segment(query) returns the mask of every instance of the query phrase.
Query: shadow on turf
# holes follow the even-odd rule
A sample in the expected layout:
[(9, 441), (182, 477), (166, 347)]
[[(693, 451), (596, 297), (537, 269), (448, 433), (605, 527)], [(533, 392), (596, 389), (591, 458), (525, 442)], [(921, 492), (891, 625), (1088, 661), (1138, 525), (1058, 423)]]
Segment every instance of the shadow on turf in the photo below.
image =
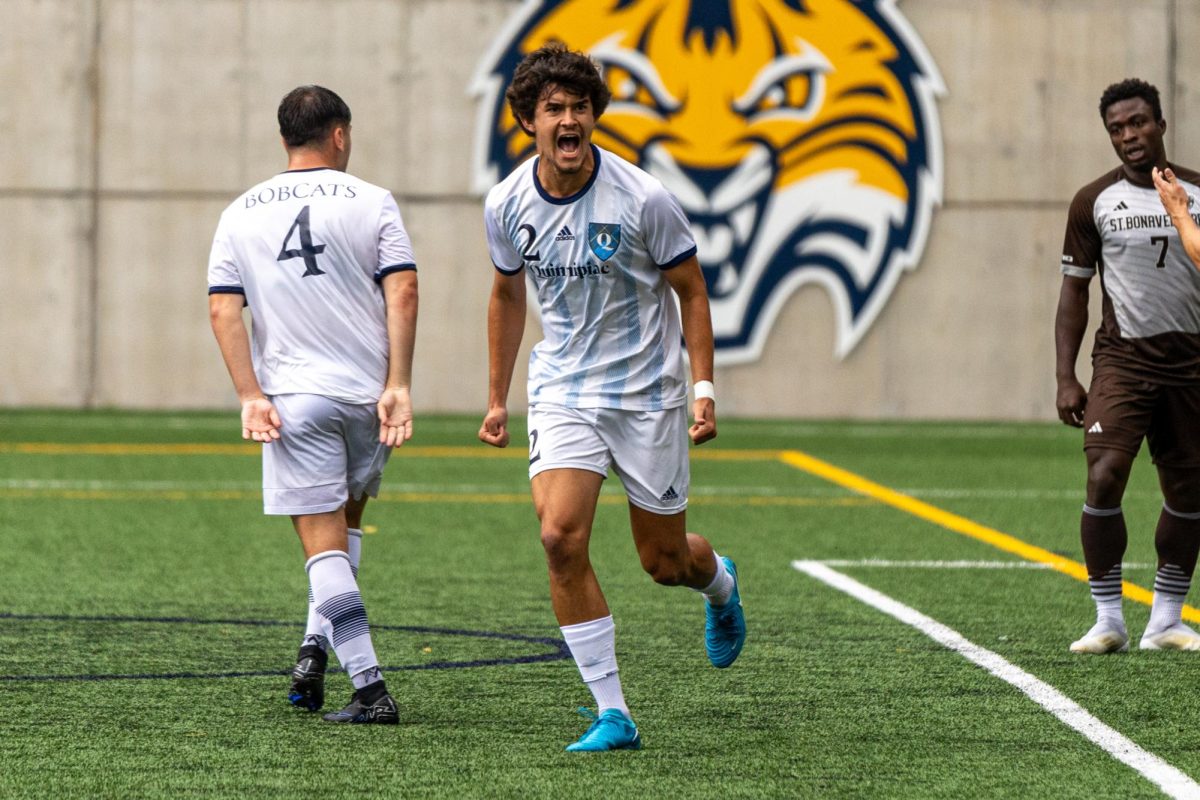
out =
[[(439, 661), (422, 664), (379, 667), (384, 672), (454, 669), (536, 663), (563, 660), (571, 657), (564, 640), (547, 637), (537, 637), (508, 633), (440, 628), (421, 626), (371, 625), (372, 630), (405, 632), (484, 639), (494, 639), (544, 645), (554, 649), (544, 654), (461, 661)], [(297, 623), (269, 620), (219, 619), (203, 619), (183, 617), (157, 617), (66, 615), (26, 615), (0, 612), (0, 620), (77, 622), (103, 622), (200, 625), (231, 625), (261, 627), (295, 627)], [(203, 679), (280, 676), (290, 674), (291, 666), (278, 670), (219, 672), (209, 673), (189, 672), (150, 674), (4, 675), (0, 675), (0, 682), (33, 681), (169, 680), (194, 678)], [(335, 667), (329, 672), (342, 672)]]

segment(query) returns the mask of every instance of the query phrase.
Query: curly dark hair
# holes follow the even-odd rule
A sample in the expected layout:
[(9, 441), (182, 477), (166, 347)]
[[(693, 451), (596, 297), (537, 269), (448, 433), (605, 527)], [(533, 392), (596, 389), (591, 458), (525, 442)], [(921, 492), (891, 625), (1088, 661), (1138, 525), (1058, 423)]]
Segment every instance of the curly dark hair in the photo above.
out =
[(1104, 91), (1100, 99), (1099, 110), (1102, 120), (1106, 119), (1106, 113), (1108, 108), (1115, 103), (1134, 98), (1141, 98), (1149, 104), (1152, 110), (1156, 121), (1162, 121), (1163, 117), (1159, 91), (1154, 85), (1137, 78), (1130, 78), (1108, 86)]
[(317, 85), (299, 86), (287, 94), (280, 103), (277, 114), (281, 135), (288, 147), (299, 147), (320, 142), (338, 125), (350, 125), (351, 113), (346, 103), (333, 91)]
[(551, 91), (560, 88), (590, 99), (595, 117), (600, 118), (612, 96), (595, 63), (583, 53), (569, 50), (563, 43), (552, 42), (528, 54), (515, 69), (513, 78), (505, 94), (511, 110), (520, 125), (525, 129), (524, 120), (533, 120), (538, 101)]

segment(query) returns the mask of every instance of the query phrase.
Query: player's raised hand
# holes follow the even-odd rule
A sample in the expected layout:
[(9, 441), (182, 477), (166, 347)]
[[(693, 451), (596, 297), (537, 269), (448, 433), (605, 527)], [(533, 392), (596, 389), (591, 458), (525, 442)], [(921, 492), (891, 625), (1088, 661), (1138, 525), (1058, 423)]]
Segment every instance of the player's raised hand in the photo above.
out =
[(1169, 167), (1161, 171), (1156, 166), (1152, 171), (1152, 177), (1162, 203), (1169, 214), (1174, 215), (1187, 213), (1188, 197), (1186, 190), (1177, 180), (1175, 175)]
[(259, 397), (243, 402), (241, 415), (243, 439), (251, 439), (256, 442), (267, 443), (280, 438), (281, 421), (275, 408), (265, 397)]
[(693, 406), (693, 415), (694, 423), (689, 429), (689, 436), (694, 444), (700, 445), (716, 437), (717, 433), (714, 400), (705, 396), (694, 401)]
[(507, 429), (508, 414), (506, 408), (501, 406), (489, 409), (482, 423), (478, 436), (481, 441), (494, 447), (503, 448), (507, 446), (511, 437)]
[(1056, 401), (1057, 410), (1061, 421), (1070, 426), (1079, 428), (1083, 426), (1084, 414), (1087, 401), (1087, 393), (1083, 386), (1075, 379), (1060, 381), (1057, 392)]
[(380, 422), (379, 442), (389, 447), (400, 447), (411, 438), (413, 425), (411, 399), (409, 389), (402, 387), (392, 387), (384, 390), (377, 405), (377, 411)]

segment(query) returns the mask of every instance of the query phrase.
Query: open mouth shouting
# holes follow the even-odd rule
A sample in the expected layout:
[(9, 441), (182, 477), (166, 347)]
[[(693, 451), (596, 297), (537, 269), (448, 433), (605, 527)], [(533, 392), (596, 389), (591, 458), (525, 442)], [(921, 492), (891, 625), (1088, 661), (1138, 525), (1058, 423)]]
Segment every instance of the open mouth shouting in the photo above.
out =
[(582, 151), (582, 137), (577, 133), (563, 133), (558, 136), (556, 140), (556, 147), (561, 154), (569, 160), (578, 157)]

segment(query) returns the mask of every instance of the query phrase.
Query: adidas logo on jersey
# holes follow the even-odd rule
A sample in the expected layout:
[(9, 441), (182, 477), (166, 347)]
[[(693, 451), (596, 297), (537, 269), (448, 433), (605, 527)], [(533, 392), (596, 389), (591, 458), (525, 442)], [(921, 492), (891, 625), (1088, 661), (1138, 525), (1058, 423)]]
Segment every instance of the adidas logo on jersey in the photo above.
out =
[(555, 237), (555, 241), (574, 241), (576, 237), (571, 231), (568, 226), (564, 225)]
[(679, 496), (673, 486), (669, 486), (669, 488), (664, 492), (660, 498), (660, 502), (666, 502), (678, 500)]
[(1096, 434), (1103, 433), (1102, 426), (1098, 420), (1095, 424), (1088, 429), (1087, 433), (1094, 433)]
[(1129, 210), (1127, 205), (1123, 200), (1115, 206), (1113, 210), (1116, 211)]

